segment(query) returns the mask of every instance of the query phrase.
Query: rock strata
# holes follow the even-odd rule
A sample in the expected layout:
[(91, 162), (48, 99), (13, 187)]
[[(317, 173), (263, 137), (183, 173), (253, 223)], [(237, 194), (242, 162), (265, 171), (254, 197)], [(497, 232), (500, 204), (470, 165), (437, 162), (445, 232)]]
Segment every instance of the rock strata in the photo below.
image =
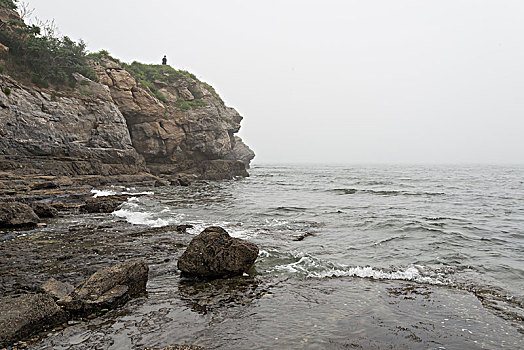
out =
[(149, 268), (144, 261), (128, 261), (117, 265), (101, 269), (87, 279), (70, 294), (66, 297), (58, 300), (58, 304), (62, 306), (73, 315), (81, 316), (90, 314), (105, 308), (110, 309), (121, 305), (131, 298), (145, 294)]
[(208, 227), (191, 241), (189, 245), (178, 261), (178, 267), (183, 274), (211, 278), (240, 275), (248, 271), (256, 260), (259, 251), (256, 245), (241, 239), (231, 237), (222, 227)]
[[(85, 85), (80, 85), (79, 91), (66, 95), (54, 94), (50, 91), (27, 87), (5, 75), (0, 75), (2, 110), (0, 114), (0, 170), (9, 171), (21, 174), (72, 175), (98, 174), (102, 175), (123, 174), (134, 174), (147, 171), (143, 159), (133, 147), (125, 119), (109, 94), (107, 86), (90, 81)], [(7, 87), (10, 91), (8, 96), (4, 91)], [(105, 95), (95, 91), (106, 91)]]

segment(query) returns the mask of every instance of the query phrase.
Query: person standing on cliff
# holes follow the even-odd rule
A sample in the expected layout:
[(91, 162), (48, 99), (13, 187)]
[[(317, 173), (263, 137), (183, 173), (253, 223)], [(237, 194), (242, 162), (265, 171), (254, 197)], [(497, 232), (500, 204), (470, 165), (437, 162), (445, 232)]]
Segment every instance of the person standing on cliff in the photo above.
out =
[(165, 54), (164, 57), (162, 59), (162, 65), (166, 65), (167, 63), (167, 58)]

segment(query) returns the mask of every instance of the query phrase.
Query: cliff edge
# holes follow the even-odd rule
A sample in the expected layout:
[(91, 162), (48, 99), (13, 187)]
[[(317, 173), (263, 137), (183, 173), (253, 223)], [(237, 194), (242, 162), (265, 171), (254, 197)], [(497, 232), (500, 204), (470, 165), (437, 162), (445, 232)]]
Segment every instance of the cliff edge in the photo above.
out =
[[(242, 118), (237, 111), (225, 105), (214, 89), (188, 72), (176, 70), (166, 65), (148, 65), (135, 62), (126, 65), (105, 52), (87, 55), (83, 43), (77, 44), (66, 37), (56, 40), (58, 50), (63, 48), (80, 51), (85, 56), (74, 55), (83, 59), (61, 75), (46, 71), (41, 72), (38, 64), (23, 66), (19, 57), (24, 54), (24, 62), (30, 61), (32, 52), (20, 50), (26, 40), (34, 40), (32, 47), (39, 47), (41, 37), (34, 28), (25, 25), (13, 9), (0, 7), (0, 170), (27, 174), (54, 175), (108, 175), (149, 173), (168, 178), (184, 175), (204, 179), (226, 179), (238, 176), (248, 176), (247, 169), (255, 153), (235, 135), (239, 131)], [(49, 83), (53, 77), (57, 82)]]

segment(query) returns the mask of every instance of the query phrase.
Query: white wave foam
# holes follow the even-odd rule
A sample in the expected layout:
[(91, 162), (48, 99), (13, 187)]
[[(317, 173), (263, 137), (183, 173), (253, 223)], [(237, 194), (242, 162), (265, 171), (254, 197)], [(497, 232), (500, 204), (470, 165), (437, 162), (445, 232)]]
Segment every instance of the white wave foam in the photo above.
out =
[(136, 192), (132, 191), (135, 189), (132, 189), (126, 188), (126, 191), (119, 192), (114, 190), (101, 190), (93, 189), (89, 192), (93, 193), (93, 197), (95, 198), (100, 197), (111, 196), (119, 194), (130, 195), (152, 195), (155, 193), (151, 191)]
[(101, 190), (93, 189), (92, 188), (91, 193), (93, 193), (93, 197), (97, 198), (98, 197), (102, 197), (116, 195), (117, 193), (116, 191), (108, 190)]
[(131, 210), (124, 209), (120, 209), (112, 213), (118, 217), (125, 218), (129, 223), (137, 225), (146, 225), (152, 227), (160, 227), (169, 225), (171, 221), (161, 218), (154, 218), (153, 213), (147, 212), (139, 212)]
[(404, 280), (430, 284), (443, 284), (443, 282), (433, 278), (421, 275), (420, 271), (416, 268), (412, 266), (408, 267), (404, 270), (388, 272), (370, 267), (363, 267), (357, 266), (344, 269), (335, 269), (319, 272), (314, 272), (310, 273), (310, 277), (322, 278), (325, 277), (357, 277), (381, 280)]
[[(261, 250), (257, 262), (262, 267), (266, 266), (265, 273), (289, 274), (312, 278), (341, 277), (356, 277), (383, 280), (400, 280), (413, 281), (421, 283), (440, 285), (445, 284), (441, 279), (426, 276), (423, 272), (425, 268), (422, 266), (410, 266), (399, 270), (387, 271), (369, 266), (350, 266), (341, 264), (337, 264), (310, 256), (300, 252), (291, 252), (283, 255), (277, 251), (273, 251)], [(278, 262), (293, 260), (292, 262), (273, 265), (271, 260)]]
[(142, 200), (137, 197), (130, 197), (121, 207), (121, 208), (113, 213), (114, 216), (123, 218), (128, 222), (135, 225), (144, 225), (152, 227), (161, 227), (180, 222), (184, 216), (183, 214), (179, 214), (173, 213), (171, 209), (165, 206), (159, 207), (158, 204), (149, 200)]

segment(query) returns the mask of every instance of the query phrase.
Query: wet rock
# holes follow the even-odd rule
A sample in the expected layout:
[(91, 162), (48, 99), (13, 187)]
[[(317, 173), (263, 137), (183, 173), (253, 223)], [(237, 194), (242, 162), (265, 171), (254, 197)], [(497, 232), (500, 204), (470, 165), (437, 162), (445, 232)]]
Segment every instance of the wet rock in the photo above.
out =
[(305, 239), (305, 238), (310, 236), (314, 236), (315, 234), (311, 232), (306, 232), (299, 235), (294, 236), (293, 241), (301, 241)]
[(188, 224), (184, 225), (177, 225), (175, 228), (177, 232), (182, 234), (183, 233), (187, 233), (186, 230), (190, 228), (192, 228), (195, 226)]
[(65, 312), (57, 306), (52, 297), (44, 294), (23, 294), (21, 295), (13, 295), (0, 298), (0, 346), (6, 346), (13, 342), (40, 331), (51, 328), (68, 320)]
[(238, 177), (248, 177), (249, 175), (247, 172), (245, 164), (239, 160), (224, 160), (218, 159), (202, 163), (200, 171), (202, 175), (202, 179), (212, 180), (231, 179)]
[(66, 297), (73, 292), (74, 288), (71, 284), (60, 282), (53, 278), (51, 278), (42, 284), (42, 289), (43, 291), (54, 298), (56, 300), (58, 300)]
[(33, 202), (32, 204), (31, 202), (31, 207), (35, 213), (36, 213), (39, 218), (49, 218), (56, 217), (58, 214), (58, 210), (55, 208), (45, 203), (39, 202)]
[(7, 228), (32, 228), (36, 226), (40, 220), (31, 207), (25, 204), (16, 202), (2, 202), (0, 205), (0, 227)]
[(170, 184), (170, 182), (166, 180), (160, 179), (159, 179), (155, 181), (154, 186), (155, 187), (162, 187), (169, 186)]
[(111, 309), (123, 304), (133, 297), (137, 297), (145, 293), (148, 276), (148, 266), (145, 262), (141, 261), (128, 261), (114, 266), (103, 268), (99, 270), (87, 279), (68, 296), (58, 301), (57, 303), (76, 316), (83, 316), (91, 314), (102, 309)]
[(182, 279), (178, 287), (179, 294), (190, 309), (195, 312), (203, 314), (225, 308), (239, 307), (251, 304), (255, 300), (261, 298), (268, 291), (260, 283), (261, 281), (255, 278), (242, 276), (232, 276), (234, 277), (208, 280), (209, 279)]
[(190, 181), (188, 179), (182, 178), (178, 178), (177, 180), (179, 185), (185, 187), (190, 186)]
[(249, 270), (255, 261), (259, 252), (258, 247), (254, 244), (241, 239), (231, 237), (222, 227), (208, 227), (191, 241), (187, 249), (178, 260), (178, 268), (186, 275), (191, 275), (203, 277), (220, 277), (237, 275), (241, 275)]
[(86, 199), (85, 204), (80, 207), (80, 211), (84, 213), (110, 213), (114, 211), (123, 203), (127, 200), (128, 196), (108, 196), (106, 197), (102, 197), (90, 198)]

